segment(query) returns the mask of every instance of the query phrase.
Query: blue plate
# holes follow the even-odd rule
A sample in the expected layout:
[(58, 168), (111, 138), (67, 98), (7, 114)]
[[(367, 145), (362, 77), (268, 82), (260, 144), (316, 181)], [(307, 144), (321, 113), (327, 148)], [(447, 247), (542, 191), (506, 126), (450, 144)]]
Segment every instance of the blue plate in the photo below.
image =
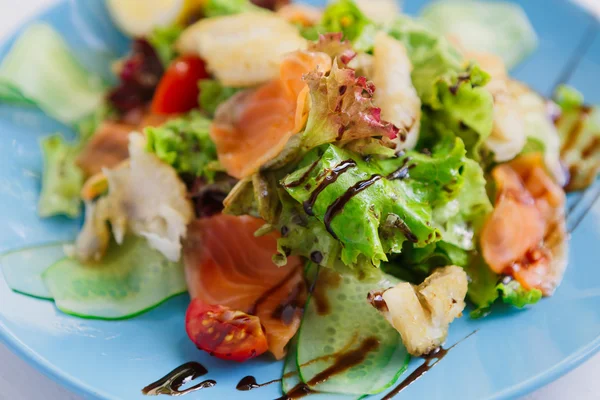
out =
[[(13, 293), (0, 275), (0, 339), (21, 356), (65, 386), (89, 398), (114, 399), (142, 399), (140, 389), (184, 362), (199, 361), (211, 371), (205, 378), (217, 380), (217, 386), (187, 396), (192, 399), (273, 399), (281, 395), (276, 385), (248, 392), (236, 392), (235, 385), (245, 375), (255, 375), (260, 382), (280, 377), (282, 365), (266, 357), (241, 365), (222, 362), (196, 350), (184, 332), (184, 313), (189, 300), (186, 295), (174, 298), (153, 311), (129, 321), (111, 322), (76, 319), (60, 313), (52, 303)], [(551, 381), (580, 363), (600, 348), (600, 242), (600, 204), (596, 203), (572, 236), (570, 264), (563, 283), (554, 297), (544, 300), (530, 310), (518, 311), (500, 306), (489, 318), (474, 321), (464, 317), (452, 325), (448, 342), (453, 343), (478, 328), (478, 333), (462, 343), (427, 375), (401, 394), (397, 399), (475, 399), (508, 398), (523, 394)], [(40, 220), (36, 215), (36, 201), (39, 193), (41, 162), (38, 141), (42, 136), (56, 131), (67, 132), (71, 131), (33, 109), (14, 108), (0, 105), (0, 222), (0, 251), (41, 243), (72, 239), (81, 223), (60, 219)], [(557, 81), (566, 79), (582, 90), (589, 101), (600, 103), (600, 88), (597, 77), (600, 70), (600, 35), (596, 34), (597, 24), (589, 15), (566, 1), (554, 0), (530, 0), (523, 3), (541, 39), (538, 51), (513, 72), (516, 77), (524, 80), (542, 93), (548, 94)], [(62, 33), (85, 65), (103, 74), (108, 74), (108, 59), (126, 52), (128, 42), (112, 25), (101, 0), (79, 0), (61, 4), (36, 18), (50, 23)], [(576, 208), (575, 217), (596, 199), (596, 189), (591, 189)], [(405, 9), (410, 13), (417, 13), (425, 2), (406, 0)], [(13, 38), (0, 51), (0, 57), (4, 56)], [(414, 360), (409, 369), (414, 369), (419, 362)], [(578, 64), (569, 64), (573, 59), (579, 60)]]

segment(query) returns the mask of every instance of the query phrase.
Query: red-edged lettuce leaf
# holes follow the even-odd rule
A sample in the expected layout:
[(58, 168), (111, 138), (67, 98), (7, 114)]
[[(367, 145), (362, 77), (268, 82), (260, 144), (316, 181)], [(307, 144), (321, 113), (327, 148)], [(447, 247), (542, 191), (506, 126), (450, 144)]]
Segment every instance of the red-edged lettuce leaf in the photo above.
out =
[(336, 60), (328, 76), (316, 71), (306, 75), (305, 80), (309, 87), (311, 100), (311, 110), (308, 117), (307, 125), (302, 137), (302, 146), (305, 151), (326, 143), (343, 142), (366, 137), (386, 137), (395, 138), (399, 133), (398, 128), (391, 123), (381, 119), (381, 110), (373, 105), (373, 95), (376, 87), (364, 77), (357, 77), (355, 71), (349, 68), (341, 68)]

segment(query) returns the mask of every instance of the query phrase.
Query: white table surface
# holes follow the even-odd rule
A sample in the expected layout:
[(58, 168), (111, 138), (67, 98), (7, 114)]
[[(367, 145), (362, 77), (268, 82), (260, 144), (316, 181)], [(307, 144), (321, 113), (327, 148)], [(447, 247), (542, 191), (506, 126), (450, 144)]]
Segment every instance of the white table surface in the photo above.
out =
[[(0, 400), (77, 400), (81, 398), (70, 392), (37, 371), (0, 344)], [(549, 385), (527, 396), (523, 400), (553, 400), (572, 399), (585, 400), (600, 399), (600, 353), (575, 370)], [(0, 41), (27, 18), (42, 9), (56, 2), (58, 0), (23, 0), (15, 2), (14, 0), (0, 0)], [(600, 0), (579, 0), (592, 6), (597, 5), (597, 12), (600, 12)]]

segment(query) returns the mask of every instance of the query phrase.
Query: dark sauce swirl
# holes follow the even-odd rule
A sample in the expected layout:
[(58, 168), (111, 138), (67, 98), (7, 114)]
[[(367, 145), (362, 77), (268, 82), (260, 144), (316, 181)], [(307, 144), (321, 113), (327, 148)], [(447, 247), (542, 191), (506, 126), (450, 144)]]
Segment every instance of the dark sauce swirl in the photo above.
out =
[(323, 180), (314, 190), (311, 194), (309, 199), (302, 204), (306, 213), (311, 216), (314, 216), (313, 208), (316, 201), (321, 192), (327, 188), (330, 185), (337, 181), (338, 177), (351, 168), (356, 167), (356, 163), (353, 159), (348, 159), (340, 163), (331, 170)]
[(332, 203), (328, 207), (324, 216), (324, 223), (327, 230), (336, 240), (338, 238), (331, 226), (332, 219), (343, 210), (345, 206), (352, 198), (378, 181), (383, 177), (380, 175), (376, 174), (365, 180), (358, 182), (347, 190), (343, 195), (338, 198)]
[(202, 365), (196, 362), (188, 362), (175, 369), (157, 381), (150, 384), (142, 389), (143, 395), (161, 395), (178, 396), (204, 389), (212, 387), (216, 385), (216, 381), (212, 380), (206, 380), (185, 390), (178, 390), (185, 384), (207, 374), (208, 370)]

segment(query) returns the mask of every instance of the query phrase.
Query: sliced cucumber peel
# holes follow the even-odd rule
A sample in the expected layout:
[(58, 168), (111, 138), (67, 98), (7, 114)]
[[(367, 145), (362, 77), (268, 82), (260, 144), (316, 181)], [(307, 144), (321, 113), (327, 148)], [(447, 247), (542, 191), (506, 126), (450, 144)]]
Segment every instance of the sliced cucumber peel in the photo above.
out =
[[(337, 393), (358, 396), (378, 393), (391, 386), (406, 369), (410, 358), (397, 331), (367, 302), (367, 294), (372, 290), (394, 286), (399, 280), (381, 272), (375, 272), (378, 278), (366, 281), (360, 281), (350, 273), (341, 275), (331, 269), (321, 268), (315, 290), (309, 298), (298, 337), (297, 364), (301, 380), (318, 392)], [(350, 368), (343, 368), (338, 372), (317, 383), (311, 385), (311, 380), (335, 365), (342, 355), (358, 350), (369, 341), (378, 343), (363, 354), (365, 358)]]
[(47, 300), (52, 300), (52, 296), (46, 287), (42, 279), (42, 273), (52, 264), (64, 257), (64, 242), (25, 248), (11, 251), (0, 256), (0, 264), (7, 284), (13, 291), (30, 296)]
[(99, 77), (86, 71), (76, 58), (64, 40), (54, 28), (45, 23), (36, 23), (27, 28), (19, 37), (0, 65), (0, 102), (23, 104), (35, 104), (50, 116), (66, 124), (71, 124), (90, 114), (102, 104), (105, 96), (106, 86)]
[(112, 245), (100, 264), (83, 264), (77, 260), (68, 258), (59, 261), (43, 272), (42, 277), (58, 308), (65, 313), (83, 318), (115, 320), (132, 318), (156, 307), (172, 297), (186, 292), (187, 288), (182, 264), (168, 261), (161, 253), (149, 247), (145, 239), (134, 237), (127, 237), (121, 246)]
[[(299, 375), (297, 361), (297, 335), (290, 343), (288, 346), (288, 354), (285, 360), (282, 381), (282, 391), (287, 394), (302, 383)], [(310, 397), (311, 399), (344, 400), (353, 400), (363, 398), (361, 396), (326, 393), (313, 393)]]

